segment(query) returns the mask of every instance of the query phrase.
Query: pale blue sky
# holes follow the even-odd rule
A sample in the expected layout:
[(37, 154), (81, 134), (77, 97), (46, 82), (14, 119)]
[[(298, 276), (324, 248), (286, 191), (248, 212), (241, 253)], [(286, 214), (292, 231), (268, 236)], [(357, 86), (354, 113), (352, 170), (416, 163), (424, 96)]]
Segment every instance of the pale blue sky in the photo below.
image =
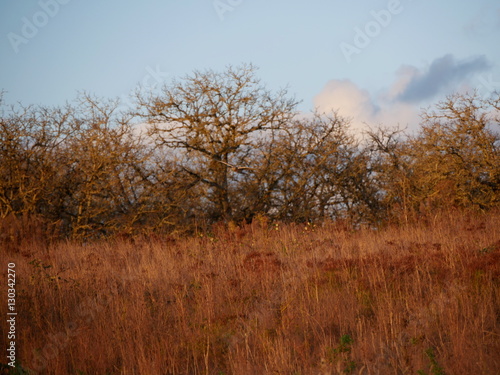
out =
[[(275, 89), (288, 85), (290, 92), (303, 102), (299, 108), (306, 111), (318, 106), (355, 108), (345, 114), (355, 116), (360, 110), (366, 121), (410, 121), (406, 115), (374, 116), (384, 107), (403, 103), (408, 106), (419, 107), (434, 101), (455, 90), (476, 87), (485, 94), (493, 89), (500, 90), (500, 3), (496, 0), (455, 1), (449, 0), (362, 0), (350, 2), (331, 0), (300, 1), (296, 0), (139, 0), (50, 0), (32, 1), (0, 0), (0, 87), (7, 91), (6, 101), (58, 105), (75, 98), (77, 90), (86, 90), (104, 97), (124, 97), (141, 81), (153, 86), (157, 79), (183, 76), (197, 69), (212, 68), (219, 71), (229, 64), (252, 62), (260, 68), (259, 75), (270, 88)], [(371, 33), (368, 42), (358, 36), (356, 44), (357, 29)], [(346, 58), (342, 46), (349, 45), (358, 50)], [(35, 23), (35, 30), (26, 25)]]

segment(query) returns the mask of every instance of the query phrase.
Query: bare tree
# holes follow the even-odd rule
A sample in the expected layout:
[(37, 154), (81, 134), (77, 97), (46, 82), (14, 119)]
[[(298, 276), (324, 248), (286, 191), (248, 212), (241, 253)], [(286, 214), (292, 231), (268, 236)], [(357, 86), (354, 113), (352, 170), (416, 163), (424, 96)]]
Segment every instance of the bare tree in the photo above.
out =
[(436, 110), (428, 110), (423, 113), (423, 121), (421, 133), (412, 142), (412, 147), (418, 155), (418, 162), (415, 169), (420, 171), (421, 183), (431, 190), (427, 203), (440, 202), (463, 207), (471, 206), (483, 209), (490, 208), (500, 203), (500, 134), (493, 129), (498, 125), (498, 111), (495, 115), (494, 103), (498, 103), (498, 99), (489, 101), (481, 98), (475, 93), (470, 94), (456, 94), (437, 104)]
[(432, 108), (425, 110), (422, 114), (421, 130), (415, 136), (403, 138), (400, 130), (379, 129), (369, 133), (380, 185), (385, 208), (393, 213), (401, 212), (405, 221), (440, 208), (452, 207), (489, 209), (500, 204), (500, 138), (495, 129), (498, 124), (498, 99), (485, 100), (474, 94), (453, 94)]
[[(4, 217), (10, 214), (39, 214), (51, 216), (52, 209), (47, 197), (56, 189), (58, 170), (56, 162), (60, 145), (71, 135), (71, 130), (66, 126), (70, 112), (69, 108), (50, 108), (18, 105), (12, 106), (7, 110), (3, 109), (0, 121), (0, 217)], [(0, 105), (3, 105), (2, 99), (0, 95)]]
[(155, 139), (158, 145), (176, 149), (178, 154), (178, 166), (200, 184), (204, 185), (206, 196), (211, 206), (211, 219), (216, 220), (233, 218), (235, 207), (232, 203), (239, 184), (238, 175), (245, 171), (252, 172), (260, 137), (273, 137), (276, 132), (283, 128), (294, 115), (296, 100), (287, 97), (285, 89), (275, 94), (265, 88), (255, 76), (256, 67), (249, 65), (243, 65), (236, 68), (230, 67), (222, 73), (211, 71), (197, 72), (181, 81), (174, 81), (169, 85), (164, 86), (160, 95), (139, 93), (138, 100), (141, 115), (152, 125), (150, 133)]
[(330, 114), (313, 113), (310, 117), (296, 118), (285, 131), (278, 136), (272, 150), (269, 154), (271, 164), (264, 174), (270, 187), (270, 207), (269, 214), (281, 220), (302, 221), (347, 218), (358, 221), (370, 221), (376, 209), (376, 200), (373, 196), (375, 193), (371, 187), (368, 165), (369, 159), (350, 132), (350, 121), (334, 112)]

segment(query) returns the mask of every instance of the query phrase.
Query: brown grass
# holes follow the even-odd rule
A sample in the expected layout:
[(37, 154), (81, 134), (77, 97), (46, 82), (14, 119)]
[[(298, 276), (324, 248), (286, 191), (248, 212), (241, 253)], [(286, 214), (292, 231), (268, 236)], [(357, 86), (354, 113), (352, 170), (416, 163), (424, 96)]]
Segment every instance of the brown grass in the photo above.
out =
[[(1, 253), (2, 285), (6, 285), (6, 263), (15, 261), (17, 275), (18, 357), (23, 367), (42, 374), (434, 374), (500, 374), (500, 213), (473, 216), (453, 213), (435, 217), (430, 223), (401, 228), (350, 231), (334, 225), (315, 227), (310, 225), (254, 224), (243, 227), (217, 228), (214, 234), (184, 239), (147, 239), (131, 241), (112, 241), (83, 245), (61, 243), (22, 252)], [(6, 303), (2, 302), (0, 314), (5, 317)]]

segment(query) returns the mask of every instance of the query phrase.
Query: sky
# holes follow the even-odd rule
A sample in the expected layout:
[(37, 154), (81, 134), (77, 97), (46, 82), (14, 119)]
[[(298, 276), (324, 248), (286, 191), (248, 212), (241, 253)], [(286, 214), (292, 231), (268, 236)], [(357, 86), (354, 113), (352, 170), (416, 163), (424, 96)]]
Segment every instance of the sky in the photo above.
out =
[(287, 87), (290, 95), (301, 101), (297, 109), (307, 113), (317, 108), (321, 113), (336, 110), (342, 115), (351, 118), (355, 127), (384, 125), (416, 128), (421, 110), (455, 92), (476, 90), (485, 97), (500, 88), (500, 2), (496, 0), (359, 0), (350, 2), (337, 0), (139, 0), (0, 0), (0, 90), (5, 90), (4, 100), (9, 103), (61, 105), (74, 99), (81, 90), (106, 98), (121, 98), (125, 106), (130, 103), (129, 95), (138, 84), (155, 89), (174, 78), (181, 78), (197, 70), (223, 70), (229, 65), (252, 63), (259, 68), (257, 74), (272, 91)]

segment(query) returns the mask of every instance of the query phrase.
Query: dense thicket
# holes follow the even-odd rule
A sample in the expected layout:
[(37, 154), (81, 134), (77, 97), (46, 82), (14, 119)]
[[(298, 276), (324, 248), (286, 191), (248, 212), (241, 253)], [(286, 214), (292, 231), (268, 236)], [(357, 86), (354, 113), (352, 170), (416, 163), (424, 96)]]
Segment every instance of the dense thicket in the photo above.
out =
[[(188, 230), (218, 222), (250, 222), (257, 214), (275, 220), (300, 222), (330, 219), (377, 225), (388, 220), (413, 220), (434, 210), (448, 206), (486, 210), (499, 205), (500, 167), (500, 94), (488, 100), (473, 94), (451, 96), (422, 114), (421, 128), (416, 135), (407, 135), (403, 131), (380, 128), (369, 132), (363, 141), (351, 132), (349, 120), (334, 113), (298, 114), (295, 100), (284, 91), (271, 92), (257, 79), (254, 66), (244, 65), (221, 72), (198, 72), (166, 85), (158, 93), (139, 91), (136, 97), (136, 107), (128, 112), (119, 111), (120, 103), (83, 94), (74, 101), (62, 107), (7, 105), (0, 95), (0, 217), (5, 226), (16, 218), (36, 216), (60, 235), (78, 238), (154, 231), (165, 233)], [(3, 230), (2, 237), (16, 235)]]

